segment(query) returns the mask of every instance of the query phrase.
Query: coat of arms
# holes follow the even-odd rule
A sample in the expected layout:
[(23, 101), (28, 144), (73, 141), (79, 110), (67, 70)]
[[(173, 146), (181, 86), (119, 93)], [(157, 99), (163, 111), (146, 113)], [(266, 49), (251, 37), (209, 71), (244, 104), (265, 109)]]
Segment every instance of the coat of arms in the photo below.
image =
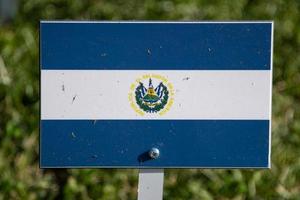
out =
[(138, 78), (135, 83), (131, 87), (131, 91), (129, 94), (129, 98), (132, 108), (138, 113), (142, 115), (145, 113), (158, 113), (161, 115), (168, 111), (173, 103), (173, 88), (172, 83), (168, 82), (166, 78), (160, 75), (145, 75), (141, 77), (143, 78)]
[(135, 97), (137, 105), (143, 110), (150, 113), (157, 112), (164, 108), (168, 101), (169, 97), (169, 92), (166, 86), (161, 82), (159, 84), (156, 88), (153, 87), (152, 80), (150, 77), (149, 80), (148, 88), (147, 89), (141, 81), (135, 91)]

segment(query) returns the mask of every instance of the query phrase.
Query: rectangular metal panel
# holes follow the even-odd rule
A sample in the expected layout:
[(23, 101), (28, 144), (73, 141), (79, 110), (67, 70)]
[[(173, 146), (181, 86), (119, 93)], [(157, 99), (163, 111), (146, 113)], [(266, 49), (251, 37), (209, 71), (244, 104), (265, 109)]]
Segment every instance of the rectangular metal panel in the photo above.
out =
[[(273, 22), (86, 22), (63, 22), (43, 21), (40, 26), (41, 109), (40, 165), (45, 168), (68, 167), (111, 167), (115, 168), (126, 167), (143, 168), (147, 167), (162, 168), (198, 167), (205, 168), (263, 168), (270, 167), (270, 143), (272, 68), (272, 44)], [(153, 147), (160, 149), (160, 156), (156, 159), (150, 159), (148, 152)]]

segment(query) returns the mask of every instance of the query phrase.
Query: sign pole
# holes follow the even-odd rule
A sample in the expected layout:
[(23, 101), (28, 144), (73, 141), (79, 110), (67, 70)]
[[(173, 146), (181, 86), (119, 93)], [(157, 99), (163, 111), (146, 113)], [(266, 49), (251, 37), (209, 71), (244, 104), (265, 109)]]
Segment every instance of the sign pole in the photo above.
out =
[(163, 198), (163, 186), (164, 174), (164, 170), (162, 169), (140, 169), (139, 171), (139, 175), (138, 194), (138, 200), (162, 200)]

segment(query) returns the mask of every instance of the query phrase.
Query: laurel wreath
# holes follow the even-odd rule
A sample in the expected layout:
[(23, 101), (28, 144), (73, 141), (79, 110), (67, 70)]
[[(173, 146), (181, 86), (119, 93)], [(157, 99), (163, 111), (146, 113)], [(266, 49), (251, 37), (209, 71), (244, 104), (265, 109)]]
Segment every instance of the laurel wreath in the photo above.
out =
[(142, 100), (141, 92), (142, 90), (142, 85), (140, 85), (136, 88), (135, 93), (135, 97), (137, 105), (144, 111), (147, 112), (154, 113), (152, 112), (157, 112), (164, 108), (168, 101), (169, 97), (169, 91), (168, 91), (166, 86), (162, 84), (163, 89), (164, 93), (164, 94), (161, 100), (161, 103), (155, 104), (155, 106), (153, 107), (151, 107), (146, 103)]

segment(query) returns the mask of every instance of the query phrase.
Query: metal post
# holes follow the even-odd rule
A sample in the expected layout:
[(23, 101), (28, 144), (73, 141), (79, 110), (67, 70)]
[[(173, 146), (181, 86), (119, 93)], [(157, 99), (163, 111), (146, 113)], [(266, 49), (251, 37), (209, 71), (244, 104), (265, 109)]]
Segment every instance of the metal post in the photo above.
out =
[(138, 194), (138, 200), (162, 200), (163, 198), (163, 186), (164, 174), (164, 170), (162, 169), (140, 169), (139, 174)]

